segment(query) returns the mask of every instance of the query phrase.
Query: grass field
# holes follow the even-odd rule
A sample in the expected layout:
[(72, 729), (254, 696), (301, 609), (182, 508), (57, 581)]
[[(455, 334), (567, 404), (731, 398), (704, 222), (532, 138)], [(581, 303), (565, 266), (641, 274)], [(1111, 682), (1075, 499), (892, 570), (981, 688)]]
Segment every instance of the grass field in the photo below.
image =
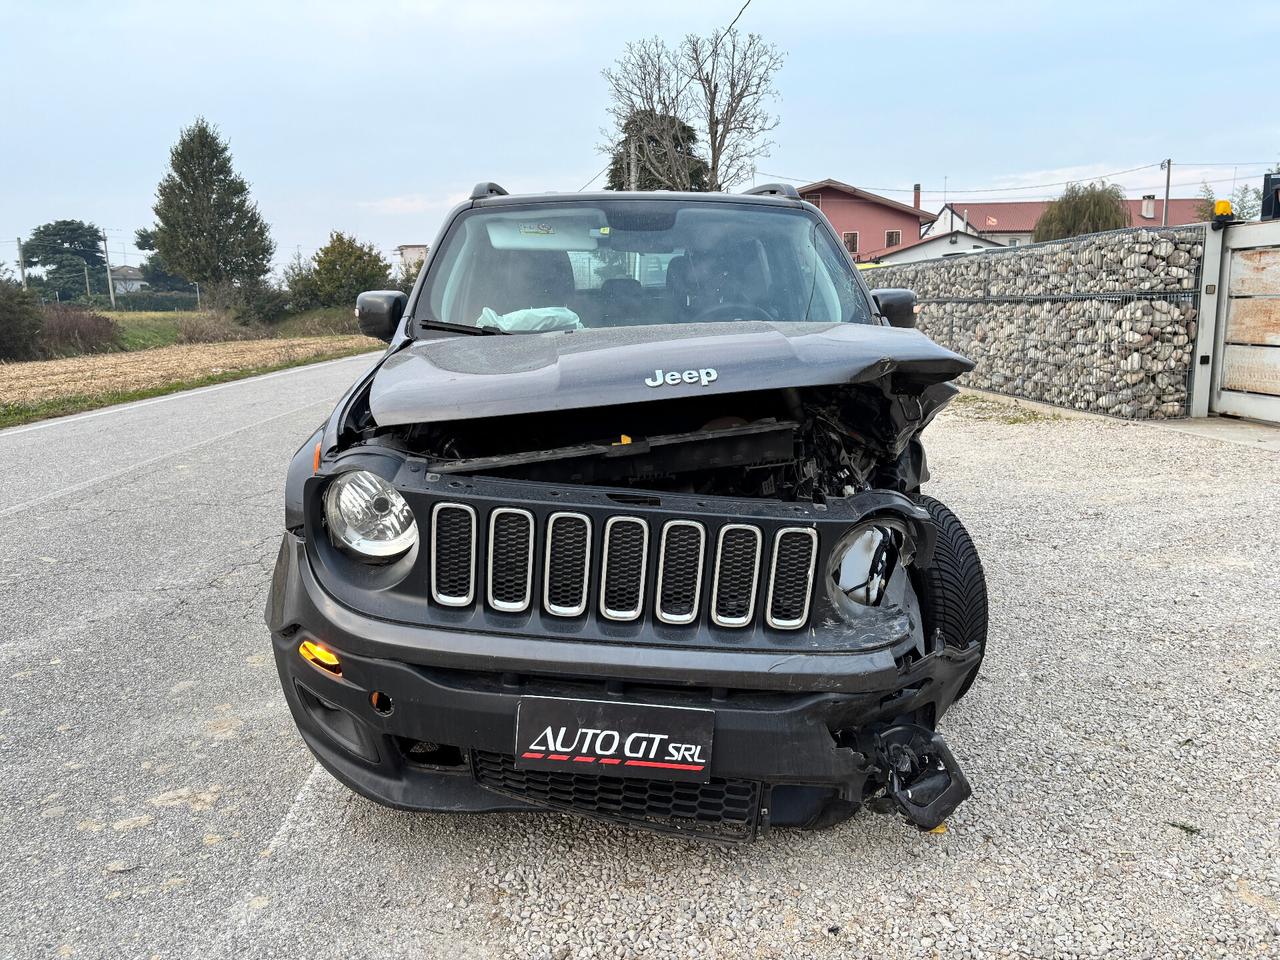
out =
[(64, 359), (0, 364), (0, 428), (227, 381), (280, 369), (382, 349), (384, 343), (360, 336), (320, 336), (264, 339), (218, 343), (178, 344), (139, 351), (84, 355)]
[(122, 311), (105, 313), (120, 326), (120, 347), (128, 351), (148, 349), (172, 345), (178, 341), (180, 328), (179, 323), (183, 317), (198, 316), (195, 311), (163, 311), (133, 312)]
[(127, 351), (151, 349), (184, 342), (184, 328), (201, 327), (207, 340), (209, 327), (223, 326), (227, 327), (227, 339), (245, 339), (257, 337), (282, 338), (348, 335), (359, 335), (359, 330), (352, 307), (329, 307), (315, 309), (289, 316), (279, 323), (261, 327), (241, 327), (215, 313), (192, 311), (126, 311), (106, 312), (120, 327), (119, 347)]

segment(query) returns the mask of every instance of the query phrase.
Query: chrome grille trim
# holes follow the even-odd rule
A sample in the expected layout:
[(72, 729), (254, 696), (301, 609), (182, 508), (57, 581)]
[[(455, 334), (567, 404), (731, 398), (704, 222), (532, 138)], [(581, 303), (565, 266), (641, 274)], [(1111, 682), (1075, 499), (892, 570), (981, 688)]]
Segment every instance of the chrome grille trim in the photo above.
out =
[[(818, 545), (818, 534), (816, 528), (806, 527), (785, 527), (777, 530), (774, 539), (766, 605), (766, 623), (776, 629), (796, 629), (803, 626), (808, 618), (812, 595), (813, 581)], [(806, 575), (803, 610), (799, 618), (784, 620), (775, 619), (773, 612), (773, 603), (777, 578), (777, 564), (783, 538), (789, 535), (802, 535), (808, 537), (810, 541), (809, 561)]]
[[(503, 612), (522, 612), (529, 608), (532, 598), (532, 590), (534, 566), (535, 532), (535, 521), (532, 513), (528, 510), (508, 507), (499, 507), (491, 511), (489, 521), (487, 574), (486, 579), (488, 604), (494, 609)], [(521, 517), (526, 521), (528, 530), (528, 548), (525, 563), (525, 588), (522, 602), (499, 601), (493, 594), (494, 568), (495, 534), (498, 518), (504, 515), (513, 515)]]
[[(551, 513), (547, 521), (543, 576), (543, 605), (547, 612), (555, 616), (568, 617), (579, 616), (586, 611), (590, 576), (592, 524), (590, 517), (582, 513), (565, 511)], [(564, 519), (576, 519), (584, 522), (586, 531), (580, 598), (578, 603), (571, 607), (552, 603), (550, 598), (551, 584), (551, 564), (556, 522)]]
[[(717, 539), (717, 548), (713, 579), (713, 589), (711, 603), (711, 616), (714, 623), (720, 626), (736, 628), (749, 625), (754, 619), (759, 576), (759, 566), (763, 543), (763, 535), (759, 528), (751, 524), (731, 523), (721, 527)], [(724, 542), (727, 533), (736, 530), (744, 530), (754, 535), (755, 547), (749, 598), (745, 615), (741, 617), (721, 617), (718, 611), (719, 605), (721, 572), (724, 562)]]
[[(444, 606), (459, 607), (471, 605), (475, 598), (475, 571), (477, 528), (477, 516), (474, 508), (465, 504), (450, 502), (439, 502), (434, 505), (431, 514), (431, 550), (430, 565), (431, 593), (436, 602)], [(468, 576), (468, 589), (466, 595), (452, 595), (443, 593), (437, 588), (438, 576), (438, 563), (437, 535), (439, 515), (445, 510), (459, 510), (467, 514), (469, 519), (470, 539), (468, 550), (469, 565)]]
[[(647, 522), (640, 518), (631, 516), (612, 516), (605, 523), (603, 535), (603, 549), (599, 592), (600, 596), (600, 611), (605, 618), (618, 621), (631, 621), (637, 619), (643, 611), (645, 595), (645, 582), (649, 541), (649, 527)], [(633, 610), (612, 610), (607, 605), (607, 596), (609, 580), (608, 570), (610, 547), (610, 535), (613, 527), (620, 523), (631, 523), (639, 525), (642, 535), (641, 554), (638, 575), (637, 603)]]
[[(698, 618), (701, 582), (705, 563), (706, 532), (702, 524), (691, 520), (670, 520), (664, 524), (660, 540), (658, 573), (655, 589), (655, 606), (658, 619), (667, 624), (682, 625), (694, 622)], [(691, 609), (689, 614), (671, 614), (664, 610), (662, 601), (666, 561), (668, 535), (672, 529), (679, 527), (691, 527), (699, 533), (698, 550), (698, 560), (694, 566), (695, 576)]]

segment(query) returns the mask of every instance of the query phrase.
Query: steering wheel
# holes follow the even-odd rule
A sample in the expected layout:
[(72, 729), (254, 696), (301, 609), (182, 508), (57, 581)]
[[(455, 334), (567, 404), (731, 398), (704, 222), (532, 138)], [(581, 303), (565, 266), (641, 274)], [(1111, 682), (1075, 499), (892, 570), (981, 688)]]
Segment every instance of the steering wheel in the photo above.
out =
[(709, 322), (735, 319), (773, 321), (773, 317), (768, 310), (758, 304), (745, 302), (726, 302), (713, 305), (701, 311), (694, 317), (692, 322)]

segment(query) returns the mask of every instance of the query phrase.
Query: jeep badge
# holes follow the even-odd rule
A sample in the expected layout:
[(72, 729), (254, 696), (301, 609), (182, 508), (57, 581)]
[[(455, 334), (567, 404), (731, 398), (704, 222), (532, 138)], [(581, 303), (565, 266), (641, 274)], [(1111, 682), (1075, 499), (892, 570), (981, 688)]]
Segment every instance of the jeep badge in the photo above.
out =
[(644, 380), (645, 384), (652, 388), (660, 387), (664, 384), (677, 385), (681, 383), (694, 384), (700, 383), (704, 387), (718, 379), (717, 371), (713, 368), (703, 368), (696, 370), (692, 369), (683, 371), (669, 371), (665, 373), (660, 369), (655, 370), (654, 375)]

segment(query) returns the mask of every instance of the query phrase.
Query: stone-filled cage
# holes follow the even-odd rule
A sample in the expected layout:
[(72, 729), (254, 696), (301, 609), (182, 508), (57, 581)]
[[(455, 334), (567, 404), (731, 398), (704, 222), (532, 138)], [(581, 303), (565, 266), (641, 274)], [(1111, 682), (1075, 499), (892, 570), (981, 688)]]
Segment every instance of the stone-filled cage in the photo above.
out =
[(1206, 224), (1166, 228), (1132, 228), (1031, 245), (875, 268), (863, 274), (871, 287), (903, 287), (915, 290), (921, 304), (917, 326), (934, 340), (977, 361), (976, 369), (959, 380), (962, 385), (1070, 408), (1134, 419), (1187, 417), (1199, 300), (1199, 288)]

